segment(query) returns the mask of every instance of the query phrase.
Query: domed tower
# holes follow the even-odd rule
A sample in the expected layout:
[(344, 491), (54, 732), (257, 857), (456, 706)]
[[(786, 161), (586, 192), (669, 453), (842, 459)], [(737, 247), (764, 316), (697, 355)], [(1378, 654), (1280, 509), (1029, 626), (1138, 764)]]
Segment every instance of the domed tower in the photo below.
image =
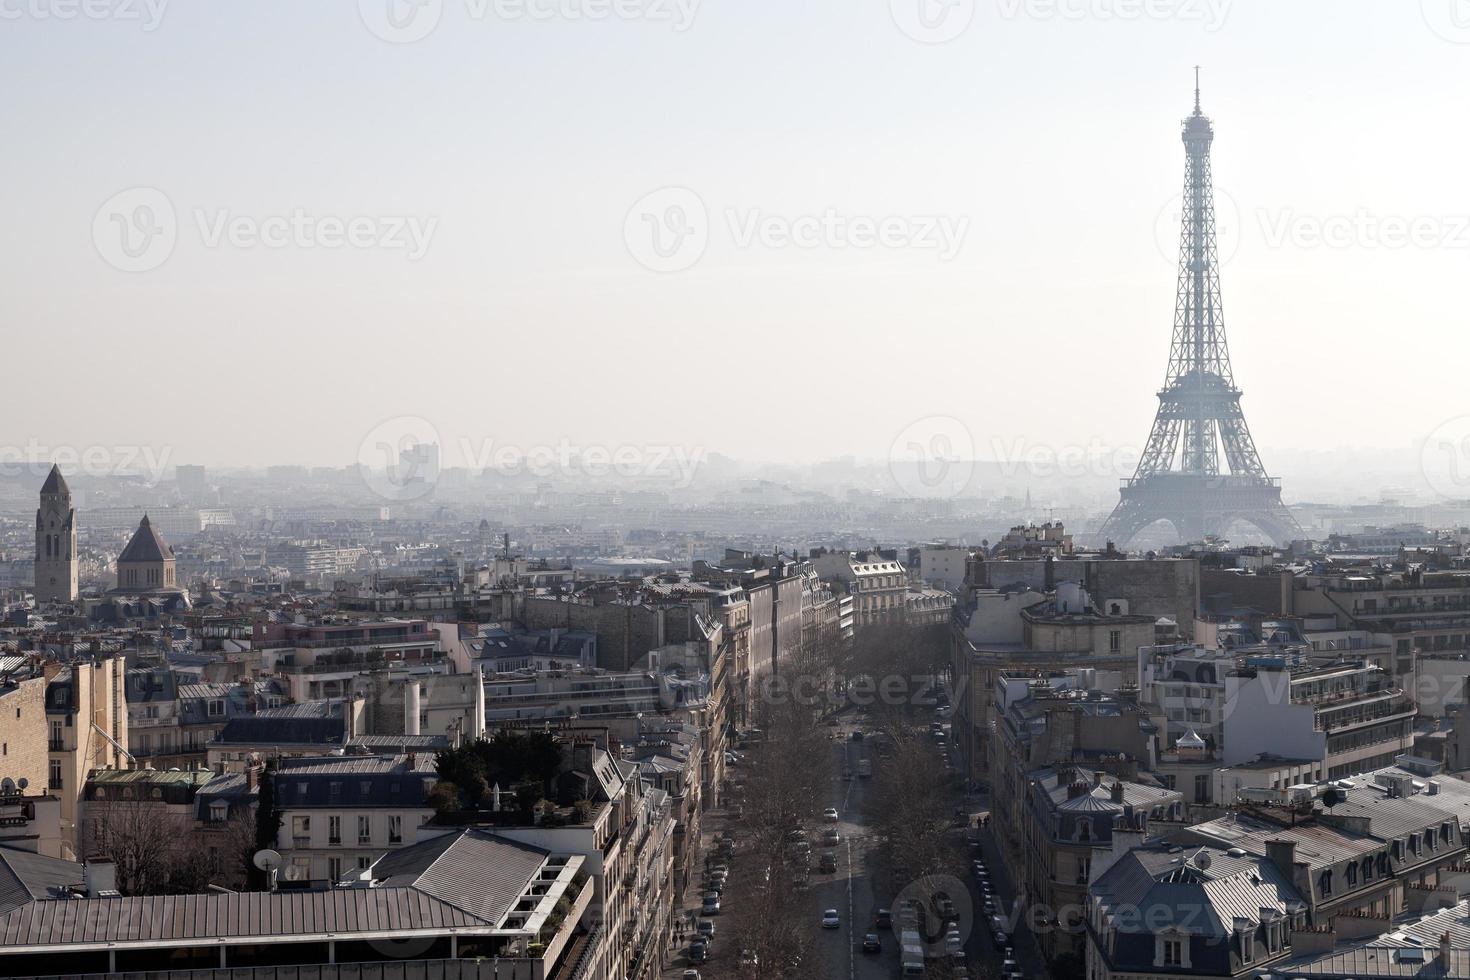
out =
[(144, 515), (136, 532), (117, 559), (118, 591), (139, 592), (176, 589), (175, 557), (172, 549)]
[(34, 565), (34, 595), (38, 602), (73, 602), (78, 596), (77, 534), (69, 487), (57, 466), (53, 466), (39, 493), (39, 507), (36, 517), (36, 549)]

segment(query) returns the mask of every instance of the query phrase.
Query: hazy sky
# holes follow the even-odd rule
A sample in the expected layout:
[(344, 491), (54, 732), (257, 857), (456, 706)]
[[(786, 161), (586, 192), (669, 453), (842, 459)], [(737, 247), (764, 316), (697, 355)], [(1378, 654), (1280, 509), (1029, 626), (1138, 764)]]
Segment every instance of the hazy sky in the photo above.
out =
[[(0, 0), (2, 99), (0, 318), (10, 354), (3, 441), (47, 447), (161, 446), (179, 463), (351, 462), (374, 427), (399, 415), (427, 419), (456, 464), (461, 446), (678, 444), (766, 460), (885, 455), (904, 428), (931, 415), (960, 419), (983, 457), (1030, 445), (1138, 446), (1147, 436), (1165, 366), (1174, 297), (1176, 228), (1170, 219), (1184, 169), (1178, 126), (1191, 107), (1192, 65), (1202, 63), (1228, 261), (1222, 275), (1235, 367), (1258, 444), (1274, 447), (1407, 446), (1470, 408), (1463, 381), (1470, 232), (1470, 2), (1439, 0), (984, 0), (921, 11), (916, 0), (462, 0), (252, 1)], [(662, 256), (650, 246), (652, 231), (685, 248)]]

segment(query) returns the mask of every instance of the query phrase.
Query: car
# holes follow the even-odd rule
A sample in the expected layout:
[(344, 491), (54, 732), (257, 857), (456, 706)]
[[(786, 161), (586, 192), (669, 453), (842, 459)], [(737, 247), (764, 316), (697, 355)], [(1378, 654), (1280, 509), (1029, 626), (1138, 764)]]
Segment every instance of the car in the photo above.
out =
[(698, 936), (707, 940), (712, 940), (716, 932), (716, 925), (713, 921), (705, 920), (698, 923), (697, 927), (697, 932)]
[(881, 953), (882, 948), (881, 941), (878, 934), (874, 933), (866, 933), (862, 943), (862, 952), (866, 954), (876, 954)]
[(959, 935), (957, 933), (946, 936), (946, 952), (953, 959), (963, 960), (965, 956), (964, 944)]
[(716, 894), (722, 894), (725, 886), (725, 879), (721, 878), (712, 878), (706, 881), (705, 886), (708, 892)]
[(819, 869), (821, 873), (835, 873), (838, 869), (838, 864), (836, 856), (834, 852), (828, 851), (823, 853), (820, 860)]
[(1001, 973), (1008, 974), (1018, 972), (1018, 967), (1016, 962), (1012, 959), (1006, 958), (1001, 965)]
[(865, 738), (863, 731), (859, 729), (852, 732), (850, 736), (850, 741), (861, 741)]
[(739, 964), (741, 968), (753, 968), (759, 965), (758, 956), (755, 951), (748, 949), (742, 949), (739, 954)]
[(998, 950), (1005, 947), (1009, 944), (1010, 940), (1009, 936), (1003, 931), (997, 931), (994, 935), (994, 944)]
[(942, 920), (954, 920), (958, 919), (958, 912), (952, 900), (947, 896), (941, 894), (936, 896), (934, 902), (934, 908)]
[(824, 832), (823, 839), (824, 846), (834, 846), (840, 843), (841, 837), (839, 831), (835, 828), (829, 828)]
[(700, 914), (704, 916), (718, 915), (721, 911), (721, 902), (720, 895), (715, 892), (709, 892), (704, 896), (701, 907)]
[(691, 943), (689, 951), (689, 961), (694, 964), (703, 964), (707, 962), (709, 954), (709, 944), (703, 940), (697, 939)]
[(824, 810), (823, 813), (824, 820), (831, 823), (838, 823), (840, 818), (837, 809), (833, 807), (829, 807)]
[(701, 980), (701, 976), (699, 971), (694, 969), (687, 969), (682, 972), (681, 980)]
[(874, 919), (876, 927), (882, 929), (888, 929), (892, 927), (892, 911), (886, 908), (880, 908), (876, 910)]
[(828, 909), (823, 912), (821, 923), (821, 928), (830, 930), (840, 928), (840, 917), (837, 909)]

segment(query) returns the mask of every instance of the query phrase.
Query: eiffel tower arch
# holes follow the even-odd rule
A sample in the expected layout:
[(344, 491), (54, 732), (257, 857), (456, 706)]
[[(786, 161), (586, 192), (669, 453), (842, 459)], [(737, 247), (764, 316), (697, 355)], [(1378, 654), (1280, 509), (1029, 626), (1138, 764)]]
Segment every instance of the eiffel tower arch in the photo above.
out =
[(1235, 385), (1225, 331), (1221, 293), (1210, 154), (1214, 133), (1212, 123), (1201, 111), (1197, 68), (1194, 112), (1184, 121), (1182, 135), (1186, 153), (1177, 295), (1169, 362), (1153, 428), (1136, 472), (1121, 488), (1120, 501), (1099, 535), (1123, 548), (1144, 529), (1163, 520), (1186, 542), (1224, 534), (1237, 520), (1252, 524), (1280, 545), (1305, 535), (1281, 497), (1280, 481), (1269, 476), (1261, 462), (1241, 406), (1242, 391)]

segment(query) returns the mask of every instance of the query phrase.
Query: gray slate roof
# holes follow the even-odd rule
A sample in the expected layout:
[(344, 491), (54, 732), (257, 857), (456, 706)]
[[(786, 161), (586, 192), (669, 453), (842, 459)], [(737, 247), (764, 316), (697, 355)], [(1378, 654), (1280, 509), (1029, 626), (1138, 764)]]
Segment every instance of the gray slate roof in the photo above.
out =
[(145, 514), (137, 530), (128, 544), (117, 558), (117, 562), (158, 562), (174, 558), (173, 550), (163, 539)]

